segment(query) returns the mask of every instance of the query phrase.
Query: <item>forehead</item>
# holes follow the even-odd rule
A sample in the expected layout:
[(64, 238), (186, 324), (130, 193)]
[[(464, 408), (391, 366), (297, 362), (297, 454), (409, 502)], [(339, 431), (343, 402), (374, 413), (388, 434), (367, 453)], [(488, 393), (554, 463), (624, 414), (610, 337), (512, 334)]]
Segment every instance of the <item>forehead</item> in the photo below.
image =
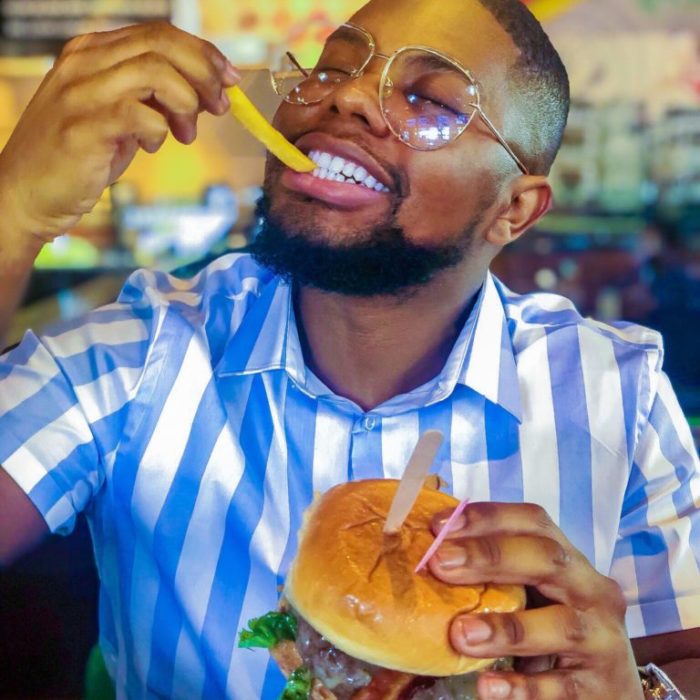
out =
[(451, 56), (473, 71), (480, 81), (502, 80), (517, 55), (517, 50), (508, 34), (477, 0), (444, 0), (440, 3), (433, 0), (372, 0), (355, 14), (350, 21), (364, 28), (374, 36), (379, 52), (389, 54), (403, 46), (417, 44), (431, 47)]

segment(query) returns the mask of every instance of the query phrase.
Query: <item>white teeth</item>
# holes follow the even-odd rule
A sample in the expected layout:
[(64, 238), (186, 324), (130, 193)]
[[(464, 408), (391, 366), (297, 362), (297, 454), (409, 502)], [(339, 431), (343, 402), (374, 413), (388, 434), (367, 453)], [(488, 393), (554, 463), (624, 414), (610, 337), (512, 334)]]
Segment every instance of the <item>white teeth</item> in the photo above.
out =
[(364, 167), (360, 166), (355, 171), (353, 174), (354, 179), (361, 183), (364, 181), (368, 174)]
[(311, 173), (317, 178), (341, 182), (348, 182), (361, 185), (377, 192), (389, 192), (390, 190), (373, 176), (369, 174), (365, 168), (343, 158), (339, 156), (334, 156), (326, 152), (315, 150), (310, 152), (309, 157), (319, 166)]

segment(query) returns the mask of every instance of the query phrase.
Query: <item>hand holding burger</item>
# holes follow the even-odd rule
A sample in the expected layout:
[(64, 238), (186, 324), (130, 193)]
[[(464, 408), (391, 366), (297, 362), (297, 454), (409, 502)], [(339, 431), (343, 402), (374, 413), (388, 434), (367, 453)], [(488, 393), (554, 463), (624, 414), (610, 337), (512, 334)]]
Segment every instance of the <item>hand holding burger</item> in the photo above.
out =
[(492, 584), (455, 585), (441, 581), (425, 570), (417, 574), (413, 571), (434, 540), (430, 529), (434, 513), (457, 506), (457, 499), (435, 490), (423, 489), (399, 533), (388, 535), (383, 534), (384, 523), (399, 482), (392, 480), (368, 480), (338, 485), (312, 503), (299, 536), (297, 555), (288, 573), (281, 610), (250, 622), (250, 629), (240, 635), (243, 646), (268, 646), (289, 680), (284, 699), (365, 700), (472, 700), (478, 672), (486, 668), (507, 668), (508, 661), (494, 657), (464, 655), (452, 648), (448, 634), (450, 622), (458, 613), (475, 614), (519, 611), (525, 604), (524, 588), (516, 584)]
[[(456, 520), (447, 539), (430, 562), (430, 569), (437, 578), (454, 586), (472, 585), (485, 581), (507, 584), (519, 583), (531, 586), (551, 604), (536, 609), (456, 615), (450, 627), (450, 640), (456, 651), (474, 658), (516, 656), (516, 673), (487, 672), (478, 679), (479, 697), (485, 700), (511, 698), (517, 700), (581, 699), (640, 700), (643, 696), (633, 654), (624, 623), (626, 605), (618, 584), (597, 572), (584, 556), (567, 539), (542, 508), (529, 504), (474, 503)], [(437, 515), (432, 524), (436, 533), (452, 510)]]

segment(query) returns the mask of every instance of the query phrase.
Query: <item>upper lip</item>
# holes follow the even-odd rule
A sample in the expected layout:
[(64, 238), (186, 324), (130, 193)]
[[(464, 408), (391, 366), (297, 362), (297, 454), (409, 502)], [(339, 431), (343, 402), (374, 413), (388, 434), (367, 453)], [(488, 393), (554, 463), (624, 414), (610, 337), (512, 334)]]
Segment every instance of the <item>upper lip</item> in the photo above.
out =
[(378, 181), (390, 189), (394, 189), (392, 179), (385, 169), (377, 162), (375, 158), (360, 146), (353, 142), (328, 134), (320, 132), (312, 132), (304, 135), (297, 140), (295, 145), (306, 154), (316, 150), (339, 156), (362, 166)]

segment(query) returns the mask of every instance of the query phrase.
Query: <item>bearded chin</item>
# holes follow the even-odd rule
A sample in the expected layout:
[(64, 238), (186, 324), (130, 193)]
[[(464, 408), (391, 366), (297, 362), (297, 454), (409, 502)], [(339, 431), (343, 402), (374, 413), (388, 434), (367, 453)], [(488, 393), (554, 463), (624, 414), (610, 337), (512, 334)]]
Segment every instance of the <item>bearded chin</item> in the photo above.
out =
[(407, 240), (401, 228), (383, 225), (375, 228), (361, 242), (337, 244), (317, 240), (318, 236), (287, 230), (271, 212), (268, 198), (264, 195), (257, 203), (256, 214), (258, 225), (250, 250), (256, 261), (297, 286), (314, 288), (329, 292), (361, 297), (409, 294), (411, 290), (430, 281), (440, 271), (454, 266), (462, 260), (471, 235), (465, 236), (459, 246), (428, 247), (416, 245)]

